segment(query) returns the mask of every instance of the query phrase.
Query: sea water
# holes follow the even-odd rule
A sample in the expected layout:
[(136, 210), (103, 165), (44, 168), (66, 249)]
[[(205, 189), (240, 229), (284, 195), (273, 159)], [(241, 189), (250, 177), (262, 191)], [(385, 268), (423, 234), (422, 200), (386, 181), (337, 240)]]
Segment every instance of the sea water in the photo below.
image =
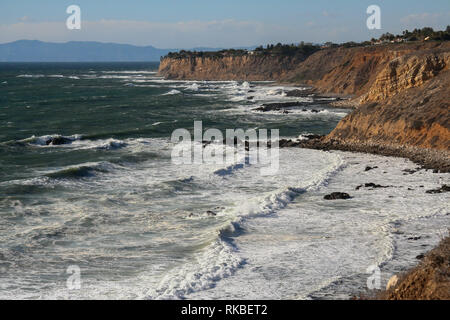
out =
[[(261, 177), (259, 164), (249, 164), (240, 158), (234, 165), (202, 164), (175, 165), (171, 158), (173, 144), (170, 138), (173, 131), (179, 128), (193, 129), (194, 121), (202, 121), (203, 128), (232, 129), (279, 129), (281, 137), (296, 138), (304, 134), (327, 134), (349, 110), (313, 104), (311, 98), (287, 97), (286, 92), (295, 88), (267, 82), (164, 80), (156, 74), (157, 63), (38, 64), (0, 64), (0, 298), (40, 299), (346, 299), (366, 290), (370, 267), (380, 268), (382, 286), (392, 274), (414, 265), (416, 256), (429, 250), (446, 234), (450, 220), (449, 194), (428, 194), (424, 192), (449, 182), (449, 175), (423, 170), (410, 174), (403, 170), (417, 168), (406, 159), (361, 154), (300, 149), (280, 149), (279, 169), (276, 175)], [(310, 106), (283, 111), (261, 112), (253, 110), (265, 102), (310, 101)], [(324, 201), (324, 195), (336, 191), (350, 193), (352, 200)], [(73, 265), (79, 270), (80, 288), (72, 288), (68, 285)], [(370, 182), (389, 187), (376, 189), (355, 187)], [(66, 143), (61, 145), (46, 144), (54, 137), (63, 137)], [(366, 165), (379, 167), (366, 172)]]

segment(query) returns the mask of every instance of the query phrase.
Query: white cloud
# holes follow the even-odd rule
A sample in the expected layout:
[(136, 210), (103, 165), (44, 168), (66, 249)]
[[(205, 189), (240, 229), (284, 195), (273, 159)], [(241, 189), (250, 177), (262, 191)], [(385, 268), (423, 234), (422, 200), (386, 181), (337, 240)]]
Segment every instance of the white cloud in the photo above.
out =
[(404, 17), (399, 20), (403, 25), (405, 27), (411, 28), (432, 27), (437, 29), (441, 29), (445, 28), (448, 24), (450, 19), (450, 12), (444, 13), (424, 13), (416, 14), (412, 14)]

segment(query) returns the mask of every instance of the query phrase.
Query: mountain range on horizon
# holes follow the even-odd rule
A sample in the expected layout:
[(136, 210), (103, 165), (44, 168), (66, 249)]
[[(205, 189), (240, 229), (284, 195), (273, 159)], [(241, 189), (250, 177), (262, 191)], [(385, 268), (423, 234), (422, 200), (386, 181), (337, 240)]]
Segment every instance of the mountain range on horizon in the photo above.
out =
[[(83, 41), (72, 41), (64, 43), (58, 43), (46, 42), (35, 40), (19, 40), (13, 42), (0, 44), (0, 62), (159, 62), (161, 57), (171, 52), (176, 52), (183, 49), (161, 49), (150, 46), (138, 46), (127, 44), (110, 43)], [(198, 47), (187, 50), (202, 51), (218, 51), (224, 48), (218, 48)], [(252, 49), (252, 46), (247, 49)]]

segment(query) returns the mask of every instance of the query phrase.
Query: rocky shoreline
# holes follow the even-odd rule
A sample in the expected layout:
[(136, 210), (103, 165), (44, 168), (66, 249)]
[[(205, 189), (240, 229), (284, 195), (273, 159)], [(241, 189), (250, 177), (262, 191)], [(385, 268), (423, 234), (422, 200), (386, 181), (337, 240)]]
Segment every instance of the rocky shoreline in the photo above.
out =
[(362, 297), (362, 299), (393, 300), (450, 300), (450, 235), (441, 240), (438, 246), (426, 254), (416, 257), (422, 261), (418, 265), (405, 273), (393, 276), (389, 281), (386, 290), (379, 292), (373, 297)]
[[(430, 169), (436, 172), (446, 173), (450, 172), (450, 150), (435, 149), (405, 144), (401, 145), (392, 143), (376, 143), (369, 141), (358, 141), (343, 139), (335, 139), (330, 135), (325, 136), (311, 135), (307, 135), (300, 139), (280, 139), (279, 144), (280, 148), (291, 147), (297, 147), (327, 151), (334, 150), (382, 155), (385, 156), (407, 158), (424, 169)], [(312, 87), (305, 89), (297, 89), (286, 92), (288, 97), (311, 98), (311, 101), (298, 101), (271, 103), (264, 104), (252, 110), (263, 112), (274, 111), (278, 111), (288, 114), (290, 108), (304, 108), (303, 111), (309, 111), (313, 113), (318, 113), (323, 110), (315, 108), (320, 106), (356, 109), (355, 100), (348, 96), (336, 94), (321, 94), (318, 89)]]
[[(430, 41), (407, 44), (389, 44), (385, 46), (375, 46), (352, 48), (331, 48), (315, 52), (300, 62), (273, 60), (256, 60), (250, 57), (239, 59), (225, 59), (214, 61), (180, 61), (164, 61), (159, 73), (170, 78), (205, 80), (272, 80), (280, 84), (293, 84), (304, 87), (286, 93), (288, 97), (309, 98), (293, 102), (265, 104), (254, 110), (262, 112), (274, 111), (289, 113), (290, 108), (305, 108), (301, 111), (320, 112), (321, 106), (355, 109), (338, 123), (335, 129), (326, 136), (309, 135), (298, 139), (281, 139), (278, 144), (282, 148), (306, 148), (326, 151), (335, 150), (405, 158), (417, 164), (419, 168), (402, 174), (413, 174), (420, 169), (429, 169), (436, 173), (450, 173), (450, 167), (450, 60), (450, 41), (434, 42)], [(379, 299), (448, 299), (449, 238), (427, 256), (422, 264), (406, 274), (393, 291), (386, 291)], [(351, 195), (341, 192), (325, 195), (325, 200), (350, 199)], [(444, 184), (437, 189), (425, 191), (431, 193), (450, 192), (450, 187)], [(384, 188), (388, 187), (369, 183), (358, 187)], [(443, 288), (436, 294), (435, 288)]]
[(386, 156), (407, 158), (417, 164), (424, 169), (430, 169), (436, 172), (446, 173), (450, 172), (450, 152), (443, 150), (438, 150), (407, 146), (401, 146), (382, 144), (356, 143), (352, 142), (344, 143), (334, 140), (327, 140), (325, 135), (321, 137), (314, 137), (311, 139), (300, 140), (284, 139), (280, 140), (279, 144), (280, 148), (291, 147), (295, 147), (322, 150), (325, 151), (335, 150), (366, 153)]

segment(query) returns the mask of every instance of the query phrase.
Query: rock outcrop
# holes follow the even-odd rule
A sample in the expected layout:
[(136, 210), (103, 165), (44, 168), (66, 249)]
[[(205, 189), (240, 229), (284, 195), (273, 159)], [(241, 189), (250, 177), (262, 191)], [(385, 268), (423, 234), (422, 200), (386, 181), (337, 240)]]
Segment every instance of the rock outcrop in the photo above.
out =
[(226, 56), (218, 58), (214, 57), (197, 57), (173, 58), (165, 57), (161, 61), (158, 73), (168, 79), (201, 80), (246, 80), (250, 81), (273, 80), (279, 80), (283, 78), (305, 58), (304, 56), (254, 55), (249, 54), (240, 56)]
[(449, 151), (450, 147), (450, 55), (450, 51), (441, 53), (418, 55), (399, 58), (393, 61), (376, 75), (375, 79), (369, 90), (357, 99), (360, 107), (343, 119), (326, 139), (350, 143), (363, 142), (373, 144), (387, 144), (399, 146), (407, 145), (415, 147), (430, 148)]
[[(342, 47), (319, 50), (307, 57), (297, 57), (265, 55), (253, 55), (214, 57), (195, 57), (180, 59), (162, 58), (159, 73), (167, 78), (174, 79), (219, 80), (274, 80), (314, 86), (317, 92), (343, 94), (352, 98), (345, 102), (357, 108), (341, 121), (337, 126), (322, 142), (331, 148), (338, 148), (357, 151), (366, 150), (376, 150), (378, 145), (394, 154), (400, 148), (409, 147), (408, 154), (415, 148), (433, 149), (446, 153), (450, 152), (450, 41), (444, 42), (421, 42), (349, 48)], [(364, 148), (352, 147), (364, 144)], [(444, 164), (445, 169), (450, 165)]]
[(353, 97), (348, 103), (358, 108), (342, 120), (332, 132), (325, 138), (325, 142), (330, 142), (351, 145), (363, 144), (388, 146), (392, 149), (401, 147), (432, 148), (446, 152), (450, 150), (450, 42), (432, 42), (426, 43), (399, 44), (358, 48), (343, 48), (322, 50), (312, 55), (289, 74), (286, 79), (312, 85), (324, 92), (331, 92), (349, 95)]

